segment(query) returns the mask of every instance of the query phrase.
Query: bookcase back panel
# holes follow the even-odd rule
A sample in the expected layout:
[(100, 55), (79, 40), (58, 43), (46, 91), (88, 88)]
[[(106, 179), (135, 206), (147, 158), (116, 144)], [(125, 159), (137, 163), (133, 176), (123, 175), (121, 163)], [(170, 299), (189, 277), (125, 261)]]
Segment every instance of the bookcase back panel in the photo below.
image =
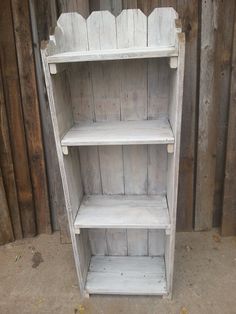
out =
[[(74, 122), (89, 121), (142, 120), (162, 118), (167, 118), (168, 113), (170, 69), (166, 59), (157, 59), (155, 60), (140, 60), (96, 62), (81, 64), (71, 64), (68, 71), (72, 106)], [(164, 145), (141, 145), (117, 146), (106, 146), (80, 147), (79, 150), (83, 185), (85, 194), (155, 194), (166, 193), (167, 151)], [(102, 230), (89, 230), (91, 248), (93, 254), (123, 255), (144, 255), (149, 254), (148, 247), (160, 246), (163, 240), (152, 236), (155, 231), (141, 230), (127, 230), (106, 229)]]
[(122, 256), (160, 256), (164, 255), (165, 239), (165, 231), (163, 230), (126, 229), (89, 229), (89, 237), (90, 247), (92, 255), (99, 255)]

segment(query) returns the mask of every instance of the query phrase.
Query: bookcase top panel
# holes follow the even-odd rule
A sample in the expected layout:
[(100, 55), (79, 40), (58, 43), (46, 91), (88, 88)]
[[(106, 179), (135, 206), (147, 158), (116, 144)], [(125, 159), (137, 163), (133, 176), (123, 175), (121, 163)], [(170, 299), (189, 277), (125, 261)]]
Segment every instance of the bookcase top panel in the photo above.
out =
[(54, 63), (110, 60), (140, 58), (165, 57), (178, 56), (178, 34), (181, 30), (177, 21), (178, 15), (173, 8), (156, 8), (148, 17), (138, 9), (132, 9), (124, 10), (116, 17), (107, 11), (98, 11), (94, 12), (86, 19), (77, 13), (63, 13), (58, 20), (54, 35), (50, 37), (50, 40), (46, 48), (48, 63)]

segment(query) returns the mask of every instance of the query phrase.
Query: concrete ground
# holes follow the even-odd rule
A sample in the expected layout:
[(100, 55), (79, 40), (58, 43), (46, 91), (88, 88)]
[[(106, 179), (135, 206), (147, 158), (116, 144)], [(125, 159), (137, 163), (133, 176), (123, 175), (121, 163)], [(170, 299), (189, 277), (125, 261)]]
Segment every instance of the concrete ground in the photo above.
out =
[(61, 245), (58, 232), (52, 235), (42, 235), (35, 238), (20, 241), (0, 247), (0, 313), (21, 314), (29, 313), (72, 314), (114, 314), (118, 313), (129, 314), (196, 314), (236, 314), (236, 238), (219, 238), (217, 231), (200, 233), (177, 233), (173, 300), (164, 300), (158, 297), (98, 296), (92, 296), (88, 299), (80, 300), (77, 284), (71, 245)]

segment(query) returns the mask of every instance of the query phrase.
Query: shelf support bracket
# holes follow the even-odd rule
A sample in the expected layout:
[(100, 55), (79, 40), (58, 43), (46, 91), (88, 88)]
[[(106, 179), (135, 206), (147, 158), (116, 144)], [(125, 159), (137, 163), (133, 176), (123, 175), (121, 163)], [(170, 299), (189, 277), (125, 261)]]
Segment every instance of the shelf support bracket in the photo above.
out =
[(170, 235), (171, 232), (170, 227), (169, 229), (165, 229), (165, 233), (166, 235)]
[(178, 65), (178, 57), (170, 57), (169, 61), (169, 65), (171, 69), (176, 69)]
[(174, 152), (174, 144), (167, 144), (167, 151), (169, 154), (173, 154)]
[(49, 69), (51, 74), (54, 75), (66, 70), (66, 64), (61, 63), (63, 64), (50, 63), (49, 65)]
[(62, 146), (62, 151), (64, 155), (68, 155), (69, 153), (68, 146)]

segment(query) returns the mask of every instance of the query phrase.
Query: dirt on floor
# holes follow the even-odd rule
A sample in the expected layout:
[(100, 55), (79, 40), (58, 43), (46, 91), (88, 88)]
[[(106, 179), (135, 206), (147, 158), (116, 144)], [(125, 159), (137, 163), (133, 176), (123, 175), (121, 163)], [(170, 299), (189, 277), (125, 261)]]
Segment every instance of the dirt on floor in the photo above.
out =
[(162, 299), (158, 297), (100, 296), (92, 296), (88, 299), (82, 300), (79, 295), (71, 245), (67, 244), (60, 244), (59, 232), (52, 235), (42, 235), (35, 238), (20, 241), (0, 247), (0, 314), (8, 313), (13, 314), (38, 313), (49, 314), (114, 314), (118, 313), (129, 314), (210, 314), (236, 314), (236, 238), (221, 238), (215, 230), (211, 232), (183, 233), (177, 233), (173, 300)]

